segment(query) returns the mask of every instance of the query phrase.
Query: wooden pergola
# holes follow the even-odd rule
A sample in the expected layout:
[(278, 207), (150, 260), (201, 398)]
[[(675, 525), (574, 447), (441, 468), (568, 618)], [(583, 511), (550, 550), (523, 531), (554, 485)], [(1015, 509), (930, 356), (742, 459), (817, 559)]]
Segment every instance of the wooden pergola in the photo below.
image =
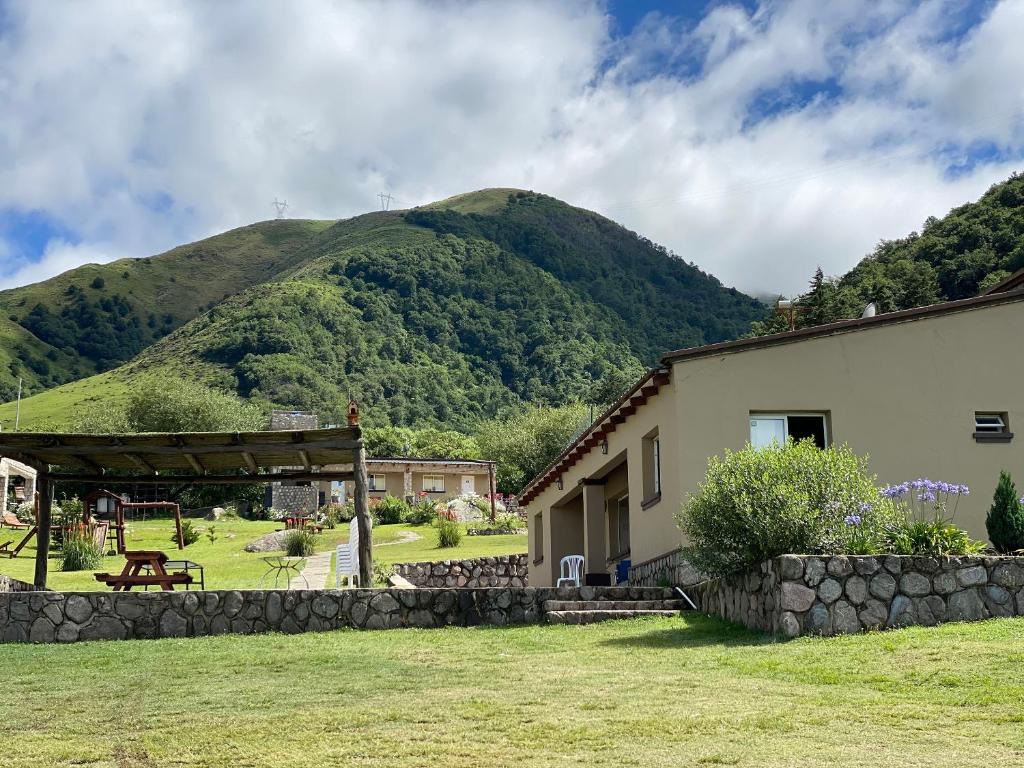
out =
[(55, 485), (60, 482), (105, 485), (121, 481), (139, 484), (163, 484), (174, 482), (186, 485), (244, 484), (278, 482), (315, 482), (323, 480), (354, 480), (354, 504), (359, 528), (360, 583), (373, 584), (372, 545), (368, 503), (366, 461), (357, 408), (349, 404), (349, 426), (330, 429), (236, 433), (160, 433), (105, 435), (0, 432), (0, 457), (12, 458), (36, 470), (39, 499), (39, 526), (34, 584), (39, 589), (45, 589), (47, 581), (51, 514)]

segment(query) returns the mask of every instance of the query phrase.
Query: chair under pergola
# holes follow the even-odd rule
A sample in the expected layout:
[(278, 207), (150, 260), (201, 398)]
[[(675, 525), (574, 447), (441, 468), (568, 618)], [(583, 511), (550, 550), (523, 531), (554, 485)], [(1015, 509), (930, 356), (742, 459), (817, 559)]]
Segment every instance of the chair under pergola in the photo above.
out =
[(0, 433), (0, 456), (18, 461), (36, 470), (39, 499), (39, 522), (34, 583), (37, 589), (47, 588), (50, 522), (55, 486), (60, 482), (103, 485), (121, 482), (143, 485), (178, 483), (185, 485), (230, 485), (282, 482), (354, 481), (354, 506), (359, 529), (359, 571), (362, 584), (372, 584), (372, 546), (367, 487), (366, 458), (357, 406), (349, 404), (348, 426), (327, 429), (248, 432), (119, 434)]

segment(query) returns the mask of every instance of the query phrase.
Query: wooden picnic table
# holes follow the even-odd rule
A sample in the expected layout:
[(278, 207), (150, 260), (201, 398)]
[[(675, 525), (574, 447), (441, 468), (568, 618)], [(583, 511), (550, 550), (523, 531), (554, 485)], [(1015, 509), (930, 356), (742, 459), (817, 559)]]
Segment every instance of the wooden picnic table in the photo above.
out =
[[(113, 591), (130, 591), (133, 586), (160, 586), (163, 591), (173, 591), (175, 584), (191, 584), (192, 576), (187, 573), (168, 573), (165, 567), (168, 561), (167, 555), (160, 551), (127, 551), (123, 553), (127, 562), (119, 576), (106, 573), (95, 573), (95, 579), (113, 588)], [(149, 572), (145, 575), (140, 574), (143, 569)]]

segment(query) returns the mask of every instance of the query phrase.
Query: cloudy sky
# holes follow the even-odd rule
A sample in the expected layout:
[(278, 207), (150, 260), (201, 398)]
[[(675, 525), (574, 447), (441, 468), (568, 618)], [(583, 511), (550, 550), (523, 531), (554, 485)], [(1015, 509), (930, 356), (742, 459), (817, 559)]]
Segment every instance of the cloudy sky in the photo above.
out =
[(170, 2), (0, 0), (0, 288), (37, 281), (82, 263), (145, 255), (273, 215), (272, 199), (286, 199), (291, 217), (338, 218), (373, 210), (380, 191), (391, 191), (403, 208), (490, 185), (530, 188), (600, 212), (649, 237), (741, 289), (792, 293), (801, 289), (818, 263), (831, 275), (846, 271), (881, 239), (902, 236), (1024, 166), (1024, 0), (907, 2), (896, 0), (805, 0), (732, 3), (672, 1), (476, 2), (469, 0)]

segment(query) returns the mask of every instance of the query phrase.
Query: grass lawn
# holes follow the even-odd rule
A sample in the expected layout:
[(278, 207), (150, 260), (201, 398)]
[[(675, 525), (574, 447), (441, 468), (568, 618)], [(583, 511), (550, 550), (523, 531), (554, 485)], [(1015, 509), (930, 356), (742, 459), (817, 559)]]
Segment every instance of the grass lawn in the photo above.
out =
[(1024, 619), (1008, 620), (779, 643), (697, 614), (686, 618), (636, 620), (595, 625), (328, 633), (82, 644), (71, 646), (4, 646), (3, 765), (8, 768), (60, 765), (91, 766), (558, 766), (909, 766), (1021, 765), (1024, 761)]
[[(166, 552), (170, 558), (186, 558), (204, 565), (207, 589), (238, 589), (257, 588), (260, 577), (267, 571), (267, 564), (261, 559), (268, 554), (246, 553), (243, 548), (249, 542), (265, 534), (281, 528), (281, 523), (252, 521), (236, 518), (225, 518), (213, 524), (217, 539), (212, 543), (204, 536), (180, 553), (172, 541), (175, 525), (170, 517), (128, 523), (127, 549), (157, 549)], [(437, 531), (430, 526), (383, 525), (374, 527), (375, 560), (384, 563), (453, 559), (526, 552), (526, 536), (464, 537), (459, 547), (452, 549), (437, 549)], [(67, 591), (107, 591), (106, 587), (95, 581), (92, 572), (61, 573), (55, 553), (51, 553), (49, 583), (51, 589)], [(15, 560), (0, 559), (0, 573), (31, 582), (34, 574), (35, 543), (34, 539)], [(325, 530), (318, 543), (318, 552), (329, 551), (348, 539), (348, 525), (343, 525), (333, 530)], [(105, 557), (98, 571), (119, 572), (125, 562), (121, 556)], [(0, 542), (9, 539), (20, 540), (22, 532), (3, 529), (0, 533)], [(422, 538), (416, 541), (398, 543), (409, 530)], [(205, 532), (212, 524), (199, 520), (192, 523)], [(334, 587), (333, 568), (327, 586)]]

